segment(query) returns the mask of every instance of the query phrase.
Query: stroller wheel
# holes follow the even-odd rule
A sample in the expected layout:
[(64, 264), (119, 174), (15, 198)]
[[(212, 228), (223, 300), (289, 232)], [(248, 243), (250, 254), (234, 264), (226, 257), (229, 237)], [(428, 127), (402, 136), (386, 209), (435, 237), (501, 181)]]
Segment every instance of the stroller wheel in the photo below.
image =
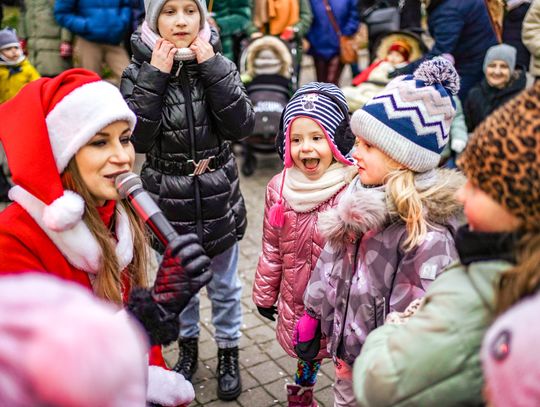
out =
[(246, 176), (250, 176), (253, 175), (257, 165), (257, 160), (256, 156), (252, 153), (250, 154), (246, 154), (244, 161), (241, 167), (242, 174)]

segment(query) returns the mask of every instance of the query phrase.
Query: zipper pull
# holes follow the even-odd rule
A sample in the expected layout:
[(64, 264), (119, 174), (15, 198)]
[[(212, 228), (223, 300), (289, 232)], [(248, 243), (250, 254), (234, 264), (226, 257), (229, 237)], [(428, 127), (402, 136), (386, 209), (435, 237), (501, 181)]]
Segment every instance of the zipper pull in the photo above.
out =
[(178, 69), (177, 70), (175, 76), (178, 77), (180, 73), (180, 71), (183, 65), (183, 62), (181, 61), (179, 61)]

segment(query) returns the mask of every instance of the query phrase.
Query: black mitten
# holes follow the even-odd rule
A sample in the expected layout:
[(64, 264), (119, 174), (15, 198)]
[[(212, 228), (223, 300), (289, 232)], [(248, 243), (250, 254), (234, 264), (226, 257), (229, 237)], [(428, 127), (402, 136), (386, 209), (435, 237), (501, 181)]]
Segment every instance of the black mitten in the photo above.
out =
[(277, 314), (277, 307), (273, 305), (274, 306), (268, 307), (261, 307), (257, 306), (258, 311), (260, 315), (272, 321), (275, 321), (275, 316), (273, 316)]

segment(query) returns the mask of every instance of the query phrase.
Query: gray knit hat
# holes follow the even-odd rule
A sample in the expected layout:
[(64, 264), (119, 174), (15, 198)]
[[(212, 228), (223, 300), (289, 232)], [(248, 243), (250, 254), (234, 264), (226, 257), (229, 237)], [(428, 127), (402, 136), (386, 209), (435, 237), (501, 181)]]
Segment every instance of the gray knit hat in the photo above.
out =
[(3, 49), (15, 46), (19, 47), (18, 46), (20, 45), (15, 30), (14, 30), (10, 28), (6, 28), (2, 30), (0, 30), (0, 50)]
[(516, 63), (516, 58), (517, 52), (516, 48), (510, 45), (506, 44), (501, 44), (490, 47), (486, 53), (484, 60), (483, 69), (484, 73), (486, 73), (486, 68), (492, 61), (497, 60), (501, 60), (505, 62), (510, 69), (510, 74), (512, 75), (515, 69)]
[[(169, 0), (144, 0), (145, 10), (145, 20), (153, 32), (159, 34), (157, 26), (157, 21), (161, 10), (165, 4)], [(192, 0), (198, 6), (200, 14), (200, 30), (202, 30), (205, 24), (207, 19), (207, 8), (205, 0)]]

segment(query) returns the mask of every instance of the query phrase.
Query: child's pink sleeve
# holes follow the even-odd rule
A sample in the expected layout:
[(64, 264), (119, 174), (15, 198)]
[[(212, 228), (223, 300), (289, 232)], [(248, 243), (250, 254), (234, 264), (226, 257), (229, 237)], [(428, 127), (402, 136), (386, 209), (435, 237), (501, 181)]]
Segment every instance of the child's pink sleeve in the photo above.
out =
[(281, 282), (282, 272), (282, 262), (279, 244), (280, 236), (282, 229), (273, 227), (269, 221), (269, 211), (272, 205), (277, 201), (278, 193), (276, 186), (275, 177), (267, 186), (263, 226), (262, 252), (259, 258), (253, 286), (252, 299), (257, 306), (264, 307), (270, 307), (276, 303)]

